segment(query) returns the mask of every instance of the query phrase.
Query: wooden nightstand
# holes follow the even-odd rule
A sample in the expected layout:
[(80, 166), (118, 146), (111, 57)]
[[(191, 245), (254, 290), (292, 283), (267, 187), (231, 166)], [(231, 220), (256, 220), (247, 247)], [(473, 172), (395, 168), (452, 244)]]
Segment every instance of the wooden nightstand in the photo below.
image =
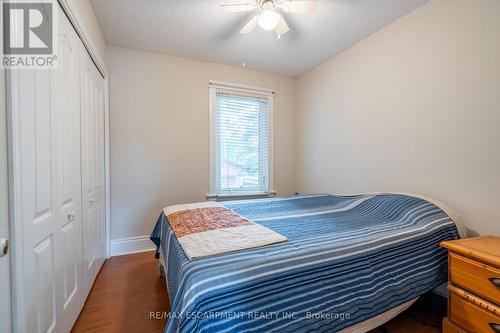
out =
[(449, 280), (448, 287), (449, 292), (448, 307), (448, 317), (443, 320), (443, 333), (463, 332), (486, 333), (500, 333), (500, 238), (491, 236), (480, 237), (443, 242), (439, 245), (448, 249)]

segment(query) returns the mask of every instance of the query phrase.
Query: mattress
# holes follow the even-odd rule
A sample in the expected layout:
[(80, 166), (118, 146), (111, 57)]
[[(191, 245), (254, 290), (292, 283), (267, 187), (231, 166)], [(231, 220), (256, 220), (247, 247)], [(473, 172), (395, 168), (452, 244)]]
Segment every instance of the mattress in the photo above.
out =
[(160, 216), (151, 237), (165, 255), (165, 271), (172, 309), (165, 332), (331, 332), (345, 330), (359, 332), (378, 326), (407, 307), (419, 296), (447, 280), (446, 251), (437, 246), (440, 241), (459, 238), (458, 230), (451, 217), (435, 204), (421, 198), (398, 194), (378, 194), (374, 195), (342, 196), (322, 195), (232, 202), (224, 202), (223, 205), (250, 219), (286, 236), (290, 240), (285, 243), (189, 261), (178, 244), (165, 216)]
[[(397, 306), (378, 315), (361, 322), (348, 327), (340, 331), (339, 333), (364, 333), (376, 328), (382, 325), (395, 317), (407, 309), (418, 300), (418, 297), (409, 301)], [(165, 274), (165, 268), (167, 265), (165, 260), (165, 256), (163, 252), (163, 248), (160, 246), (159, 253), (159, 268), (160, 274)], [(167, 291), (168, 289), (168, 279), (165, 279)]]

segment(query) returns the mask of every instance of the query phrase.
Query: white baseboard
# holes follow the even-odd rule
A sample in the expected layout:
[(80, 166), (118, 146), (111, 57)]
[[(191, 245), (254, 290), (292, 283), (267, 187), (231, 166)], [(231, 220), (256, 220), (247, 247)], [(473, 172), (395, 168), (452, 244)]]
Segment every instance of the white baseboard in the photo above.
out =
[(118, 239), (111, 240), (111, 256), (115, 256), (134, 253), (155, 250), (155, 244), (150, 240), (149, 236), (137, 236), (139, 237), (134, 237)]

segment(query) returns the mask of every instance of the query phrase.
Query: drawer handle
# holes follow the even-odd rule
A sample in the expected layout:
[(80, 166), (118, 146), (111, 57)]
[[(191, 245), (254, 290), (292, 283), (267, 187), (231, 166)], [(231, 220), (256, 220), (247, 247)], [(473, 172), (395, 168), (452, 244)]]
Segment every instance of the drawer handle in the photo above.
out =
[(489, 278), (489, 280), (495, 287), (500, 288), (500, 278)]
[(494, 323), (489, 323), (489, 325), (495, 333), (500, 333), (500, 324)]

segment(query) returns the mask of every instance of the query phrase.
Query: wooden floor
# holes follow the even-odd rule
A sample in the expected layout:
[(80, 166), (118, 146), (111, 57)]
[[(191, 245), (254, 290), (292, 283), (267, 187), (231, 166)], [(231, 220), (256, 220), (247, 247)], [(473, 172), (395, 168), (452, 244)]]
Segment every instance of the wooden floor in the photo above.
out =
[(157, 261), (151, 251), (136, 254), (114, 257), (106, 261), (97, 277), (83, 309), (73, 328), (72, 332), (104, 332), (109, 333), (122, 332), (163, 332), (167, 320), (155, 319), (150, 319), (150, 312), (168, 312), (170, 308), (165, 286), (165, 280), (157, 275)]
[[(106, 261), (94, 284), (83, 310), (73, 328), (72, 332), (104, 332), (109, 333), (120, 332), (163, 332), (166, 322), (163, 314), (167, 313), (170, 309), (164, 278), (159, 278), (157, 271), (157, 262), (152, 252), (145, 252), (136, 254), (114, 257)], [(423, 297), (409, 309), (383, 326), (369, 333), (432, 333), (441, 332), (440, 324), (446, 310), (444, 299), (432, 294)]]

